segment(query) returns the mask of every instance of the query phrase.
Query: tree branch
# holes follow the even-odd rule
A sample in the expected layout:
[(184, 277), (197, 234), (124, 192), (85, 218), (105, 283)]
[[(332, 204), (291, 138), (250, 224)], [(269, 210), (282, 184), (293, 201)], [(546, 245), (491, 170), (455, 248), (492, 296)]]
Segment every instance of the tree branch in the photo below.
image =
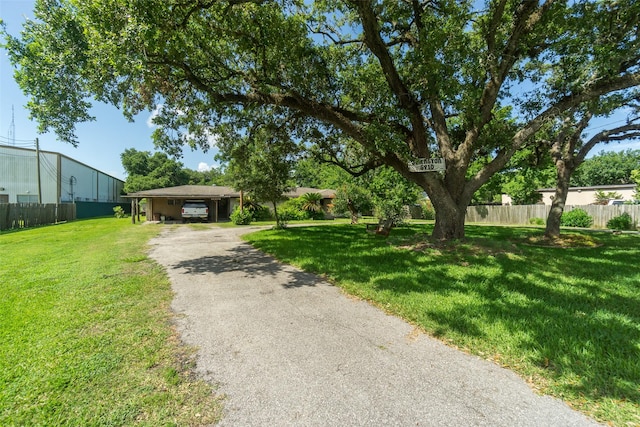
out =
[(576, 161), (581, 163), (592, 148), (599, 143), (607, 143), (613, 141), (621, 141), (631, 139), (640, 139), (640, 124), (628, 124), (626, 125), (607, 130), (602, 131), (590, 138), (588, 142), (583, 145), (576, 156)]
[(385, 43), (380, 34), (380, 29), (377, 18), (371, 6), (371, 2), (363, 0), (355, 0), (351, 3), (356, 7), (362, 23), (365, 40), (367, 46), (378, 60), (381, 66), (383, 73), (392, 92), (398, 100), (400, 107), (407, 112), (413, 129), (414, 139), (414, 144), (410, 147), (416, 156), (421, 157), (429, 157), (429, 152), (427, 143), (428, 139), (419, 102), (415, 98), (403, 82), (394, 64), (393, 59), (388, 51)]

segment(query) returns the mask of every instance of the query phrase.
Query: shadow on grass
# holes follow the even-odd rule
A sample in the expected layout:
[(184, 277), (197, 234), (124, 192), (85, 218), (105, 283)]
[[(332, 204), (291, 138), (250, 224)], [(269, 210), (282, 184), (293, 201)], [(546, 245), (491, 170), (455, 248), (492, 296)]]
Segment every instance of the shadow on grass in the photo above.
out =
[(227, 254), (218, 256), (208, 256), (182, 261), (174, 265), (173, 268), (183, 270), (190, 274), (200, 275), (205, 274), (221, 275), (226, 273), (237, 272), (250, 279), (265, 277), (278, 278), (282, 283), (283, 288), (294, 288), (306, 286), (316, 286), (321, 280), (317, 275), (293, 269), (276, 261), (273, 257), (255, 249), (246, 243), (229, 250)]
[(541, 232), (533, 228), (467, 226), (467, 240), (449, 248), (430, 248), (414, 250), (389, 244), (430, 232), (430, 226), (416, 226), (394, 229), (390, 240), (366, 234), (363, 226), (324, 226), (269, 232), (247, 237), (256, 247), (312, 272), (326, 274), (362, 297), (381, 303), (435, 335), (444, 337), (477, 352), (500, 354), (508, 359), (501, 362), (520, 368), (521, 374), (541, 373), (560, 395), (586, 396), (590, 399), (612, 398), (618, 401), (640, 402), (640, 264), (634, 261), (640, 258), (640, 239), (636, 236), (597, 235), (604, 245), (596, 248), (568, 249), (534, 247), (521, 244), (524, 237)]

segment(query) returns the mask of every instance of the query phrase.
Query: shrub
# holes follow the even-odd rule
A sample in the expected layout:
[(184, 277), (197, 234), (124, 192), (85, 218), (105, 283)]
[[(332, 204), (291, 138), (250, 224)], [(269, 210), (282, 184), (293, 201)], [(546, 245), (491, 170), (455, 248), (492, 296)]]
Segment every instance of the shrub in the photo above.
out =
[(632, 218), (629, 213), (625, 212), (620, 215), (611, 219), (607, 223), (607, 228), (615, 230), (631, 230), (635, 229), (635, 224)]
[(230, 216), (231, 221), (236, 225), (248, 225), (252, 222), (253, 218), (251, 212), (248, 210), (241, 210), (238, 206)]
[(306, 220), (310, 218), (308, 212), (302, 210), (293, 205), (285, 202), (282, 206), (278, 207), (278, 216), (281, 221)]
[(533, 225), (545, 225), (545, 221), (543, 218), (535, 217), (529, 219), (529, 223)]
[(431, 201), (428, 199), (424, 199), (419, 202), (419, 204), (422, 210), (422, 218), (424, 219), (431, 220), (435, 220), (435, 210), (433, 206)]
[(561, 222), (561, 226), (576, 227), (589, 228), (593, 223), (593, 219), (585, 210), (577, 208), (570, 211), (562, 213)]
[(273, 216), (270, 209), (266, 206), (262, 206), (260, 205), (251, 209), (250, 210), (251, 214), (254, 221), (267, 221), (273, 219)]
[(114, 216), (117, 218), (125, 218), (126, 216), (126, 214), (122, 206), (116, 206), (113, 208), (114, 214)]

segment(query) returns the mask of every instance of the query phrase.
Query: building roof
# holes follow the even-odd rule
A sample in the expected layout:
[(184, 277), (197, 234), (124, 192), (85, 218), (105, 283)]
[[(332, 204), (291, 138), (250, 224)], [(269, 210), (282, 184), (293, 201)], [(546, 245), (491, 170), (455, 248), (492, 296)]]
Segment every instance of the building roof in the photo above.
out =
[(156, 189), (146, 190), (133, 193), (128, 193), (127, 197), (134, 197), (143, 198), (150, 197), (189, 198), (195, 198), (228, 197), (240, 197), (240, 193), (230, 187), (222, 186), (194, 185), (184, 185), (180, 186), (170, 187)]
[[(220, 197), (235, 198), (240, 197), (240, 192), (226, 186), (191, 185), (178, 186), (141, 191), (127, 194), (127, 197), (134, 198), (156, 198), (160, 197), (175, 198), (205, 199), (215, 197)], [(335, 198), (335, 191), (327, 189), (321, 190), (313, 188), (299, 187), (285, 194), (289, 197), (298, 197), (307, 193), (319, 193), (325, 198)]]

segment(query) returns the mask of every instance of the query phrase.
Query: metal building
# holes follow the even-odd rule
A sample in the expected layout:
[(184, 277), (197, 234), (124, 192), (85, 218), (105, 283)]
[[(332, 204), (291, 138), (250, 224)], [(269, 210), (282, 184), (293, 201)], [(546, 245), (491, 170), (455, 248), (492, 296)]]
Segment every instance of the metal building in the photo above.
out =
[(84, 164), (59, 153), (38, 150), (5, 145), (0, 145), (0, 203), (61, 203), (82, 202), (105, 203), (127, 203), (122, 197), (124, 182)]

